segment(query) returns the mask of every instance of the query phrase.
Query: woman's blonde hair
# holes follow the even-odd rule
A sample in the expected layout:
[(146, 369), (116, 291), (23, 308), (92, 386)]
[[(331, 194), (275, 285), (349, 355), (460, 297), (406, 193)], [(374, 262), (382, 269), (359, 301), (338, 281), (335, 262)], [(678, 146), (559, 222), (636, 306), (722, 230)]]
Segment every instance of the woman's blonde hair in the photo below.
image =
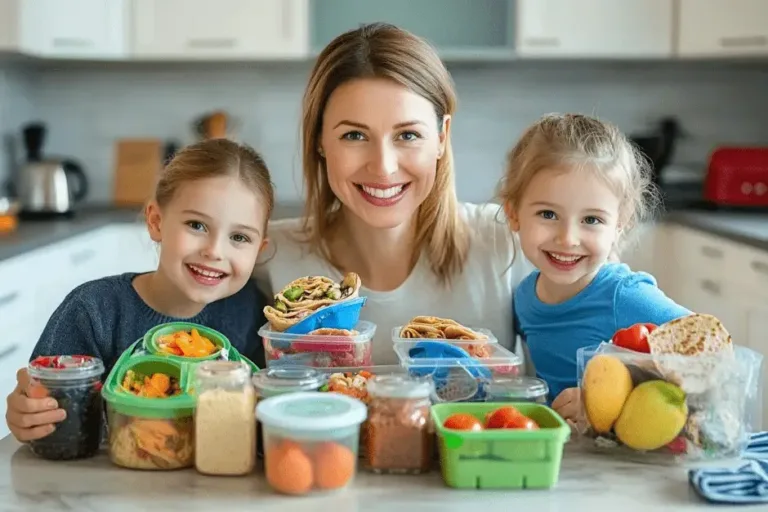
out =
[(266, 223), (271, 215), (274, 204), (274, 189), (269, 170), (262, 156), (249, 146), (223, 138), (219, 139), (209, 139), (189, 145), (177, 152), (161, 173), (155, 188), (154, 199), (161, 208), (169, 203), (180, 186), (185, 183), (202, 179), (226, 176), (235, 177), (256, 193), (260, 195), (266, 209), (264, 232), (266, 231)]
[(641, 222), (651, 219), (659, 204), (658, 195), (651, 178), (651, 168), (648, 161), (615, 125), (589, 116), (578, 114), (549, 114), (542, 117), (525, 131), (518, 142), (508, 154), (506, 172), (498, 187), (498, 198), (508, 211), (516, 211), (519, 207), (526, 189), (534, 176), (540, 171), (550, 169), (581, 169), (597, 173), (611, 188), (620, 200), (619, 222), (621, 226), (620, 242), (626, 241), (628, 233)]
[[(336, 88), (349, 81), (367, 78), (384, 78), (399, 84), (428, 100), (433, 106), (436, 114), (435, 121), (442, 131), (444, 115), (453, 115), (456, 107), (456, 97), (451, 76), (430, 44), (409, 32), (388, 24), (375, 23), (344, 33), (329, 43), (317, 58), (304, 95), (302, 128), (303, 140), (303, 171), (306, 194), (304, 229), (310, 249), (319, 254), (335, 267), (340, 267), (325, 243), (338, 226), (340, 203), (329, 184), (325, 162), (319, 153), (320, 136), (324, 112), (328, 99)], [(424, 250), (432, 270), (441, 282), (448, 284), (453, 276), (463, 270), (469, 247), (468, 233), (460, 213), (455, 189), (453, 157), (450, 140), (446, 137), (444, 154), (437, 162), (435, 182), (431, 191), (418, 209), (413, 264)]]

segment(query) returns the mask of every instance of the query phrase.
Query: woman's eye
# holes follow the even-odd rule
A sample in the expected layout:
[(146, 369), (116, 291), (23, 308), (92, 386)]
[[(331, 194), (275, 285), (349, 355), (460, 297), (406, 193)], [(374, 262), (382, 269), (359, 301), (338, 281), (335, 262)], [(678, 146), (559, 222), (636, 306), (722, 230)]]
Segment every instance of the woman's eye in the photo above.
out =
[(400, 138), (403, 140), (408, 141), (413, 141), (417, 140), (421, 138), (421, 136), (419, 133), (412, 131), (408, 131), (400, 134)]
[(186, 224), (191, 228), (196, 231), (200, 231), (205, 230), (205, 225), (202, 223), (198, 221), (188, 221)]
[(543, 218), (549, 220), (555, 220), (556, 218), (556, 213), (550, 210), (544, 210), (539, 212), (536, 214)]
[(342, 135), (342, 139), (346, 140), (355, 141), (361, 141), (365, 140), (365, 136), (362, 132), (358, 131), (352, 131), (346, 133)]
[(249, 243), (250, 239), (245, 235), (241, 234), (236, 234), (232, 235), (231, 239), (237, 243)]
[(601, 224), (603, 223), (602, 219), (599, 218), (594, 216), (589, 216), (585, 217), (584, 222), (589, 225), (596, 225)]

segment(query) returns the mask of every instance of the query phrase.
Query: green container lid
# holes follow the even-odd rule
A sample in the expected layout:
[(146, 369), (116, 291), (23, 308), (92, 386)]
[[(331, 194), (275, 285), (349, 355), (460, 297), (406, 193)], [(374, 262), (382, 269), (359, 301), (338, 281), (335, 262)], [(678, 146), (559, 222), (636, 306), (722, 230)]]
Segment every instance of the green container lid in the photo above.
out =
[[(224, 359), (230, 359), (230, 352), (233, 350), (230, 342), (226, 336), (215, 330), (196, 323), (186, 322), (171, 322), (159, 325), (147, 331), (143, 339), (144, 347), (148, 352), (154, 355), (178, 360), (188, 362), (197, 362), (209, 360)], [(212, 341), (220, 349), (209, 355), (202, 357), (188, 357), (172, 355), (161, 351), (159, 347), (159, 339), (163, 336), (172, 334), (178, 331), (190, 331), (195, 328), (200, 335), (204, 336)]]

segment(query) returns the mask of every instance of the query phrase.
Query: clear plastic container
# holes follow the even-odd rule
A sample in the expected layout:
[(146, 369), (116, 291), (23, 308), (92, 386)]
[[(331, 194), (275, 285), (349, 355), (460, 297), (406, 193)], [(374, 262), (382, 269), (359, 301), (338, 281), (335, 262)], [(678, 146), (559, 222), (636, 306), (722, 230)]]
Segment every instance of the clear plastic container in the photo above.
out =
[(251, 382), (251, 371), (249, 366), (241, 362), (217, 361), (209, 361), (198, 364), (195, 373), (195, 382), (197, 401), (195, 416), (195, 467), (200, 473), (212, 475), (243, 475), (251, 472), (255, 466), (256, 450), (255, 392)]
[(265, 470), (267, 481), (275, 491), (290, 495), (303, 495), (313, 492), (333, 491), (345, 488), (353, 481), (357, 466), (360, 427), (367, 417), (367, 407), (359, 400), (334, 393), (299, 392), (270, 397), (258, 403), (256, 414), (264, 429), (265, 455)]
[(497, 343), (489, 343), (479, 344), (473, 341), (439, 340), (412, 340), (395, 343), (394, 349), (401, 363), (411, 375), (422, 377), (431, 377), (434, 383), (433, 402), (486, 401), (488, 385), (495, 380), (520, 376), (522, 367), (522, 360), (515, 354)]
[(57, 400), (58, 407), (66, 411), (66, 419), (56, 424), (56, 429), (50, 434), (40, 439), (28, 442), (32, 452), (39, 457), (52, 460), (66, 460), (87, 458), (96, 455), (100, 446), (103, 415), (103, 403), (100, 396), (101, 386), (101, 377), (105, 370), (102, 360), (89, 356), (43, 356), (35, 359), (29, 363), (28, 370), (31, 382), (26, 395), (35, 398), (51, 397)]
[(305, 334), (292, 334), (271, 330), (269, 323), (261, 327), (258, 335), (262, 336), (266, 362), (269, 367), (287, 364), (321, 368), (371, 365), (372, 351), (372, 339), (376, 330), (375, 324), (365, 321), (360, 321), (355, 327), (353, 335), (334, 334), (334, 330), (321, 329)]
[(404, 375), (379, 375), (371, 378), (367, 385), (370, 398), (367, 420), (364, 425), (365, 435), (364, 451), (366, 468), (376, 473), (420, 474), (429, 471), (434, 457), (433, 445), (433, 428), (430, 414), (432, 386), (431, 380), (411, 377)]
[(411, 342), (428, 339), (435, 341), (445, 341), (449, 342), (468, 341), (475, 343), (498, 343), (498, 341), (494, 334), (490, 330), (485, 328), (466, 327), (464, 328), (469, 329), (475, 333), (480, 335), (484, 339), (472, 340), (455, 339), (446, 337), (436, 337), (432, 338), (425, 335), (424, 337), (405, 337), (401, 334), (405, 325), (400, 326), (397, 326), (392, 329), (392, 338), (393, 342)]
[[(257, 402), (270, 397), (289, 393), (318, 391), (326, 381), (326, 376), (318, 370), (309, 367), (293, 366), (282, 366), (261, 370), (253, 376), (252, 383), (257, 393)], [(263, 429), (258, 427), (257, 444), (257, 453), (259, 457), (263, 457), (264, 450)]]
[(546, 404), (549, 390), (546, 382), (542, 379), (531, 377), (501, 377), (495, 379), (488, 383), (486, 390), (486, 401), (493, 402), (533, 402), (542, 404)]

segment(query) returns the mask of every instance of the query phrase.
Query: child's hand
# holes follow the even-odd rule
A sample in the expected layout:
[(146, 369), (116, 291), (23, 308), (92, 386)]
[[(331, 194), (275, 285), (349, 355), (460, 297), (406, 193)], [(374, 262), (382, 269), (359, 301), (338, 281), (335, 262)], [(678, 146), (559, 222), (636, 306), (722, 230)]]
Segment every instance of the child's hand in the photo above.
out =
[(582, 413), (580, 401), (580, 392), (579, 388), (575, 387), (566, 389), (557, 396), (552, 403), (552, 408), (570, 424), (577, 424)]
[(27, 393), (30, 385), (30, 380), (26, 368), (22, 368), (17, 373), (17, 386), (7, 398), (6, 422), (11, 432), (18, 441), (25, 442), (42, 438), (52, 433), (56, 429), (54, 424), (65, 419), (66, 413), (63, 409), (59, 409), (56, 400), (51, 398), (30, 398)]

